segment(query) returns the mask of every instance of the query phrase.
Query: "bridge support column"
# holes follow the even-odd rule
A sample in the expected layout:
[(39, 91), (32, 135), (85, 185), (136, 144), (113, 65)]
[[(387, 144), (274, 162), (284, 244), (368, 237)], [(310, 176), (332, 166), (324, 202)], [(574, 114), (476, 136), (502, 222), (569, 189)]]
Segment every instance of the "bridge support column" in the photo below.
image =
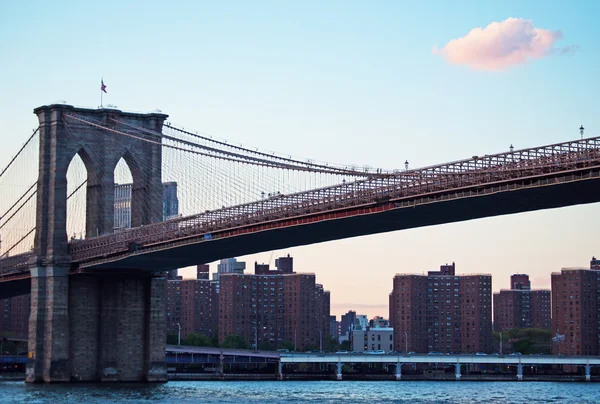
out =
[(398, 362), (396, 365), (396, 371), (395, 378), (397, 381), (401, 380), (402, 375), (401, 368), (402, 368), (402, 364)]
[(69, 286), (68, 267), (35, 267), (31, 270), (31, 308), (29, 322), (29, 356), (26, 373), (26, 381), (30, 383), (39, 382), (65, 382), (70, 380), (69, 347), (69, 304), (68, 300)]
[(339, 362), (337, 364), (337, 380), (342, 380), (342, 364), (343, 363)]
[[(160, 382), (166, 381), (166, 367), (165, 358), (166, 336), (165, 306), (166, 302), (165, 278), (154, 278), (148, 275), (114, 275), (97, 277), (100, 303), (98, 312), (99, 324), (98, 334), (99, 338), (99, 380), (104, 381), (137, 381)], [(76, 289), (72, 294), (77, 294)]]
[(278, 380), (283, 380), (283, 365), (281, 361), (279, 361), (278, 364)]
[(457, 381), (461, 379), (461, 365), (460, 363), (456, 363), (455, 366), (455, 377)]
[(224, 375), (224, 356), (222, 350), (219, 357), (219, 374), (221, 377), (221, 379)]
[(519, 363), (517, 366), (517, 379), (520, 381), (524, 380), (523, 379), (523, 364)]
[(133, 381), (166, 382), (166, 364), (165, 360), (166, 330), (165, 312), (166, 294), (165, 279), (145, 275), (116, 275), (110, 276), (88, 275), (69, 275), (69, 269), (65, 267), (32, 268), (32, 290), (29, 345), (30, 350), (26, 376), (26, 382), (111, 381)]
[(586, 382), (590, 382), (591, 380), (591, 366), (590, 364), (586, 364), (585, 367), (585, 378)]

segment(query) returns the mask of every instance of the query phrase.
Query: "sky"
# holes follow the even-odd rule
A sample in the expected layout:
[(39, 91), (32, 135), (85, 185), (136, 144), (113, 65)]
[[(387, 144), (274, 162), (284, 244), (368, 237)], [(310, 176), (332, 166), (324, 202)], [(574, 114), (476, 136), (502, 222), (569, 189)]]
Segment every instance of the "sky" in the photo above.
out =
[[(253, 1), (125, 2), (38, 1), (20, 2), (0, 0), (0, 167), (5, 166), (37, 124), (32, 108), (62, 100), (74, 105), (98, 107), (100, 77), (108, 87), (104, 101), (127, 110), (144, 111), (163, 110), (172, 121), (222, 138), (259, 148), (334, 163), (401, 169), (407, 159), (413, 168), (508, 150), (510, 143), (519, 149), (579, 138), (579, 125), (585, 125), (587, 137), (600, 136), (599, 102), (600, 28), (595, 18), (600, 14), (600, 3), (593, 1), (298, 1)], [(241, 257), (250, 267), (288, 253), (294, 257), (297, 272), (315, 272), (318, 282), (331, 292), (332, 314), (339, 315), (351, 309), (363, 314), (388, 316), (388, 296), (396, 273), (423, 273), (455, 261), (458, 273), (492, 273), (494, 291), (509, 287), (509, 275), (517, 272), (530, 274), (534, 288), (550, 288), (550, 274), (564, 267), (587, 266), (593, 254), (599, 255), (600, 204), (590, 204), (367, 236)]]

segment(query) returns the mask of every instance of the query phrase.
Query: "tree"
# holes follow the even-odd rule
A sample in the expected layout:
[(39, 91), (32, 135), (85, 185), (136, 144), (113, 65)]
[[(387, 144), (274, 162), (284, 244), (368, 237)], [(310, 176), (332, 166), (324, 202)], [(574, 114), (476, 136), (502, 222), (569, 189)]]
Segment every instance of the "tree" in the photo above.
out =
[(243, 337), (239, 335), (235, 334), (231, 334), (226, 337), (221, 345), (221, 347), (225, 348), (242, 349), (247, 349), (247, 344)]
[(167, 344), (170, 345), (177, 345), (178, 343), (178, 334), (176, 333), (168, 333), (167, 336)]
[(287, 349), (290, 351), (294, 351), (295, 349), (294, 345), (293, 343), (289, 341), (284, 341), (286, 342), (283, 342), (278, 345), (278, 349)]
[(324, 342), (324, 349), (333, 352), (335, 352), (339, 350), (340, 345), (337, 339), (337, 338), (329, 336), (329, 338), (325, 341)]
[(340, 350), (345, 350), (350, 351), (352, 347), (351, 348), (351, 344), (349, 340), (344, 340), (346, 341), (342, 341), (339, 347)]
[(205, 335), (201, 333), (190, 333), (184, 341), (183, 343), (184, 345), (199, 346), (213, 346), (212, 341), (210, 338)]
[[(502, 332), (502, 339), (504, 346), (504, 352), (507, 353), (511, 343), (512, 345), (512, 352), (519, 352), (525, 355), (530, 354), (551, 354), (552, 348), (552, 334), (550, 330), (535, 328), (529, 328), (523, 329), (515, 328)], [(496, 344), (499, 344), (499, 333), (493, 332)]]
[(261, 341), (258, 345), (258, 350), (275, 350), (274, 347), (275, 346), (268, 341)]

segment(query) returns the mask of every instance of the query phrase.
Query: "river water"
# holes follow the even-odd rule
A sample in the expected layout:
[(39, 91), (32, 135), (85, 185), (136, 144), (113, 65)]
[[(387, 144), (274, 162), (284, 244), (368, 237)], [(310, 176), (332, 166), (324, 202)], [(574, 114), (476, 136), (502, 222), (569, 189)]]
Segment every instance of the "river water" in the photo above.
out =
[(325, 403), (366, 403), (389, 402), (422, 403), (472, 403), (476, 402), (499, 403), (600, 403), (600, 383), (550, 382), (441, 382), (421, 381), (385, 382), (337, 381), (233, 382), (194, 382), (186, 381), (155, 385), (136, 384), (88, 385), (79, 384), (65, 385), (27, 385), (22, 382), (0, 382), (0, 403), (54, 403), (146, 403), (150, 401), (161, 403), (287, 403), (302, 402)]

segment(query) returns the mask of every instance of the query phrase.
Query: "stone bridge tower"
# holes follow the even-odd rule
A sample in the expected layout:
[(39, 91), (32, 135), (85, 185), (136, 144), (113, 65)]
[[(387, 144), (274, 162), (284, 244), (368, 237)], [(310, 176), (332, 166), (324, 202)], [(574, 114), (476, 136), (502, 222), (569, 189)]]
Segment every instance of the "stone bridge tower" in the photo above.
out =
[[(37, 186), (37, 212), (34, 248), (35, 258), (30, 262), (31, 280), (31, 311), (29, 325), (29, 357), (26, 380), (30, 382), (101, 381), (166, 381), (165, 350), (166, 337), (164, 312), (165, 294), (164, 277), (156, 277), (142, 269), (124, 272), (118, 268), (100, 273), (73, 273), (66, 232), (67, 212), (67, 170), (76, 153), (82, 158), (87, 172), (86, 237), (112, 233), (114, 224), (114, 170), (121, 157), (127, 162), (132, 174), (132, 227), (162, 220), (162, 194), (161, 171), (162, 158), (161, 137), (153, 134), (126, 136), (119, 132), (131, 132), (131, 124), (160, 134), (167, 115), (157, 113), (145, 114), (126, 113), (115, 109), (84, 109), (66, 105), (50, 105), (34, 109), (40, 123), (39, 175)], [(112, 131), (94, 125), (108, 126), (116, 130)]]

